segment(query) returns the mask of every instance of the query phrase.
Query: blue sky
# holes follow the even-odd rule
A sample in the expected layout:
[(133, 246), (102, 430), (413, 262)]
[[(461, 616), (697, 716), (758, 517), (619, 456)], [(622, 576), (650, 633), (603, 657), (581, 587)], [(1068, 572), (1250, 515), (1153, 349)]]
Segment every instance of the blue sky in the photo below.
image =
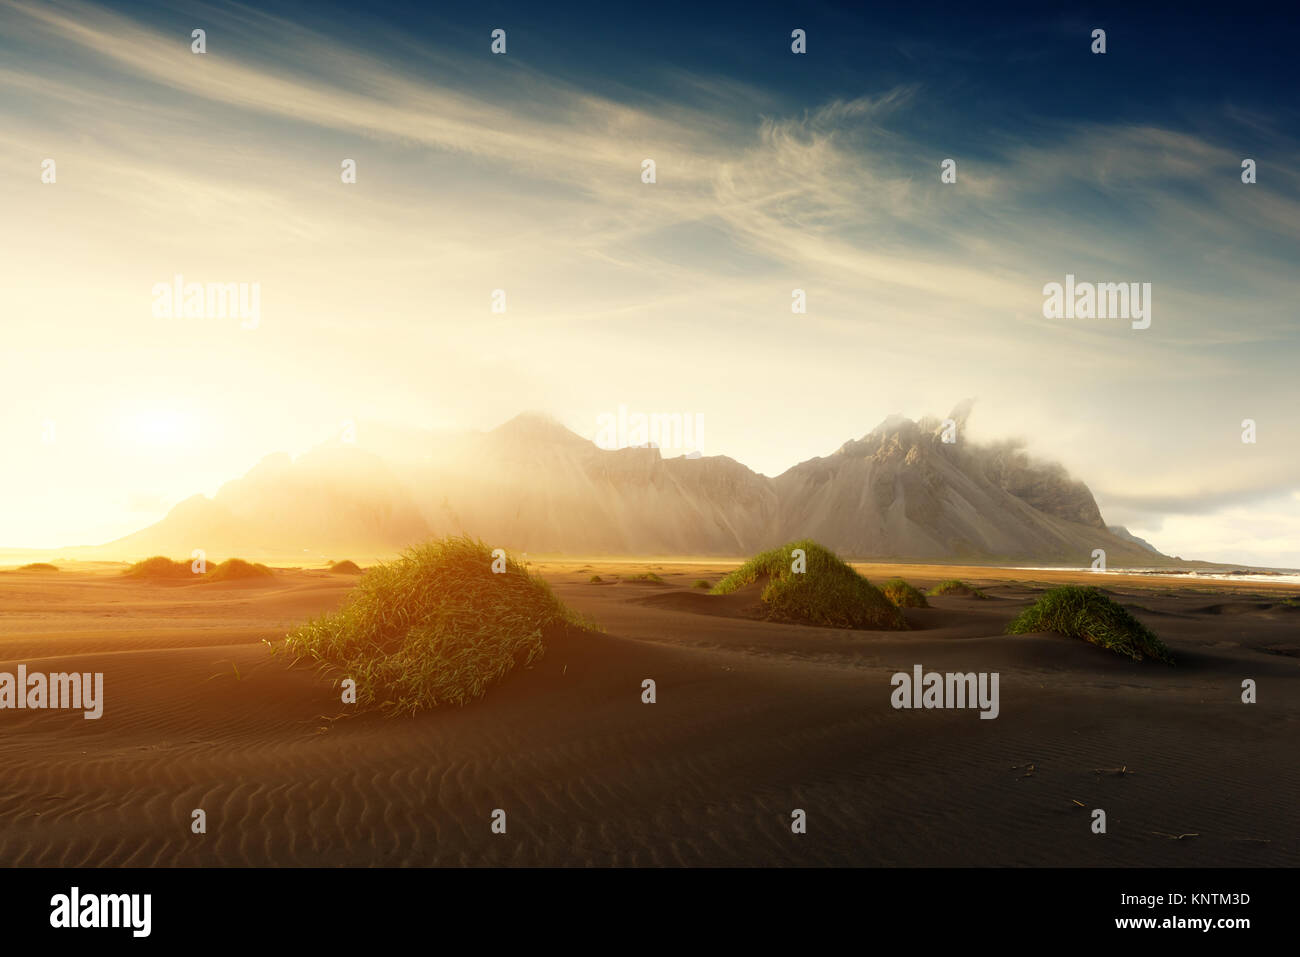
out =
[[(0, 425), (7, 446), (25, 450), (45, 419), (58, 420), (60, 440), (3, 477), (5, 545), (99, 541), (138, 528), (193, 491), (211, 491), (273, 450), (303, 451), (351, 418), (421, 427), (490, 428), (524, 408), (545, 411), (590, 437), (600, 414), (619, 407), (704, 415), (705, 447), (771, 475), (864, 433), (890, 413), (942, 416), (962, 399), (977, 397), (969, 439), (1023, 437), (1033, 452), (1062, 461), (1094, 490), (1106, 517), (1183, 556), (1300, 567), (1300, 423), (1295, 422), (1300, 179), (1296, 164), (1295, 22), (1262, 12), (1131, 14), (1121, 9), (1019, 13), (915, 5), (890, 13), (831, 5), (315, 4), (195, 5), (0, 2), (0, 173), (7, 185), (5, 315), (13, 318), (0, 364), (14, 413)], [(212, 323), (161, 323), (148, 314), (150, 287), (178, 272), (199, 280), (260, 282), (266, 319), (254, 332)], [(1041, 288), (1070, 274), (1095, 282), (1151, 282), (1154, 322), (1141, 332), (1118, 320), (1046, 320)], [(509, 292), (507, 315), (486, 314), (494, 288)], [(507, 29), (507, 56), (487, 52), (495, 27)], [(39, 182), (44, 158), (58, 159), (58, 185)], [(190, 54), (192, 28), (208, 30), (208, 53)], [(358, 183), (340, 184), (341, 159), (358, 161)], [(1258, 162), (1259, 183), (1241, 184), (1242, 158)], [(808, 54), (789, 52), (793, 28), (807, 30)], [(808, 314), (790, 314), (792, 289), (807, 291)], [(1240, 442), (1244, 418), (1258, 421), (1258, 443)], [(1107, 54), (1089, 52), (1096, 27), (1107, 30)], [(957, 183), (940, 183), (943, 159), (957, 161)], [(657, 160), (655, 185), (638, 177), (645, 157)]]

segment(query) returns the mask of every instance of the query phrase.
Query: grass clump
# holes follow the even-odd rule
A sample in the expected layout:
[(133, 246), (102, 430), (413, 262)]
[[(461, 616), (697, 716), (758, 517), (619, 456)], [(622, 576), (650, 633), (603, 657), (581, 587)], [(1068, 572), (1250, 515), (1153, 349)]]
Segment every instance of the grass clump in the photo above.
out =
[(1067, 585), (1051, 589), (1009, 624), (1006, 634), (1023, 634), (1037, 632), (1054, 632), (1070, 637), (1079, 638), (1135, 660), (1149, 658), (1173, 664), (1174, 658), (1161, 640), (1126, 609), (1108, 597), (1098, 587)]
[(656, 583), (660, 584), (664, 583), (664, 579), (653, 571), (646, 573), (641, 573), (625, 577), (623, 580), (627, 581)]
[(392, 714), (411, 713), (445, 704), (464, 704), (479, 697), (517, 665), (528, 666), (544, 654), (544, 638), (569, 626), (590, 627), (560, 602), (545, 581), (528, 573), (520, 562), (508, 556), (501, 573), (492, 570), (502, 566), (485, 543), (465, 537), (450, 537), (409, 548), (399, 559), (373, 567), (363, 575), (338, 612), (311, 620), (286, 636), (285, 649), (296, 657), (313, 659), (356, 681), (358, 702)]
[(269, 567), (261, 563), (253, 563), (237, 558), (232, 558), (211, 568), (203, 579), (208, 582), (271, 577), (275, 574)]
[(931, 597), (950, 595), (983, 599), (988, 597), (983, 591), (958, 579), (950, 579), (936, 585), (927, 593)]
[[(716, 595), (727, 595), (754, 583), (765, 583), (760, 596), (769, 619), (827, 626), (879, 630), (902, 630), (908, 627), (901, 613), (881, 592), (831, 551), (811, 540), (800, 540), (758, 555), (722, 579), (710, 592)], [(795, 549), (803, 550), (806, 566), (803, 572), (793, 571)]]
[(142, 561), (134, 563), (124, 574), (131, 577), (157, 579), (190, 579), (201, 576), (192, 571), (191, 563), (175, 561), (164, 556), (154, 556)]
[(881, 586), (881, 590), (887, 599), (898, 608), (910, 607), (925, 608), (929, 606), (924, 594), (901, 578), (894, 578), (887, 581)]
[(350, 560), (345, 560), (336, 562), (330, 562), (329, 567), (329, 571), (333, 573), (358, 575), (362, 574), (362, 569), (355, 563)]
[(38, 562), (24, 565), (17, 569), (18, 571), (39, 572), (57, 572), (59, 569), (55, 565), (48, 563)]
[(592, 575), (589, 579), (589, 583), (602, 583), (603, 579), (598, 575)]
[(692, 586), (693, 588), (709, 590), (712, 586), (708, 581), (703, 579), (697, 579)]

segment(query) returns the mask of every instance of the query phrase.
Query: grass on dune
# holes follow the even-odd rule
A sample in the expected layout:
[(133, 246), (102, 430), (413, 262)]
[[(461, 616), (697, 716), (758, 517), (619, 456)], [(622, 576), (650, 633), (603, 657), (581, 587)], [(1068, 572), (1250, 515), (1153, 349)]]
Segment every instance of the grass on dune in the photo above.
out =
[(344, 561), (330, 562), (329, 569), (330, 573), (349, 574), (358, 575), (362, 573), (362, 569), (355, 563), (350, 560), (342, 560)]
[(262, 563), (253, 563), (237, 558), (232, 558), (218, 564), (207, 564), (204, 573), (194, 573), (191, 562), (175, 561), (164, 556), (154, 556), (133, 564), (124, 574), (129, 577), (154, 579), (194, 580), (209, 582), (255, 578), (273, 576), (273, 571)]
[(528, 573), (522, 564), (508, 555), (503, 573), (494, 573), (491, 547), (466, 537), (450, 537), (409, 548), (399, 559), (373, 567), (363, 575), (338, 612), (309, 621), (286, 636), (285, 649), (297, 658), (313, 659), (356, 681), (358, 702), (392, 714), (411, 713), (445, 704), (462, 705), (481, 696), (516, 666), (527, 666), (544, 655), (544, 638), (567, 626), (592, 627), (558, 600), (544, 580)]
[(927, 608), (928, 603), (924, 594), (901, 578), (894, 578), (887, 581), (881, 586), (881, 590), (889, 601), (899, 608), (908, 607)]
[(164, 556), (154, 556), (147, 559), (134, 563), (124, 574), (131, 577), (173, 579), (197, 578), (201, 576), (194, 573), (190, 562), (178, 562)]
[(261, 563), (251, 563), (239, 558), (232, 558), (211, 568), (203, 580), (209, 582), (267, 577), (271, 577), (275, 574), (269, 567)]
[(1051, 589), (1010, 623), (1006, 630), (1006, 634), (1022, 634), (1038, 632), (1052, 632), (1084, 640), (1135, 660), (1153, 659), (1173, 664), (1172, 654), (1159, 638), (1126, 609), (1108, 597), (1098, 587), (1067, 585)]
[(703, 579), (697, 579), (692, 586), (693, 588), (709, 590), (712, 586), (708, 581)]
[(654, 572), (647, 572), (630, 575), (623, 578), (624, 581), (639, 582), (664, 583), (664, 579)]
[[(760, 596), (770, 619), (828, 626), (877, 630), (902, 630), (908, 627), (901, 613), (881, 592), (831, 551), (811, 540), (800, 540), (760, 554), (729, 574), (711, 589), (713, 595), (727, 595), (756, 582), (767, 580)], [(806, 571), (793, 572), (794, 549), (802, 549), (806, 557)]]
[(927, 593), (931, 597), (950, 595), (955, 595), (961, 597), (970, 597), (980, 599), (986, 599), (987, 595), (981, 590), (958, 579), (950, 579), (936, 585)]
[(54, 564), (38, 562), (24, 565), (17, 569), (19, 571), (45, 572), (57, 572), (59, 569)]

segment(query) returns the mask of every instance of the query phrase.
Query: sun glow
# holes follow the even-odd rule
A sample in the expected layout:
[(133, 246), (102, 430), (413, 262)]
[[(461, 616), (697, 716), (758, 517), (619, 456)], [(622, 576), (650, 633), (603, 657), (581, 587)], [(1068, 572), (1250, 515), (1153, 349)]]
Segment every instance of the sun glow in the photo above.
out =
[(132, 413), (121, 418), (119, 422), (119, 434), (122, 439), (133, 444), (154, 447), (168, 447), (189, 444), (198, 434), (197, 424), (192, 416), (175, 410), (151, 409)]

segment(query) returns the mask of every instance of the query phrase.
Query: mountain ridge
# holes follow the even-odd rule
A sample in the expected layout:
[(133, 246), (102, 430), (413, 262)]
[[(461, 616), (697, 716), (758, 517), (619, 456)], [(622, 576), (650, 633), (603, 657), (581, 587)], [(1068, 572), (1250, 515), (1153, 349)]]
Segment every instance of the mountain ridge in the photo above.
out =
[(793, 539), (811, 537), (850, 559), (984, 563), (1012, 561), (1087, 567), (1100, 547), (1111, 564), (1168, 561), (1149, 544), (1108, 529), (1089, 489), (1058, 464), (1034, 459), (1016, 442), (976, 444), (947, 440), (964, 429), (967, 409), (957, 409), (945, 420), (891, 416), (861, 438), (847, 440), (832, 454), (808, 459), (770, 478), (725, 455), (663, 458), (657, 448), (602, 449), (547, 416), (524, 412), (489, 432), (443, 435), (405, 454), (383, 456), (334, 439), (294, 459), (281, 452), (266, 456), (243, 476), (226, 483), (211, 499), (193, 495), (151, 526), (91, 550), (103, 554), (184, 554), (201, 547), (210, 555), (254, 558), (300, 552), (313, 558), (388, 554), (433, 535), (467, 534), (512, 550), (537, 554), (746, 556)]

